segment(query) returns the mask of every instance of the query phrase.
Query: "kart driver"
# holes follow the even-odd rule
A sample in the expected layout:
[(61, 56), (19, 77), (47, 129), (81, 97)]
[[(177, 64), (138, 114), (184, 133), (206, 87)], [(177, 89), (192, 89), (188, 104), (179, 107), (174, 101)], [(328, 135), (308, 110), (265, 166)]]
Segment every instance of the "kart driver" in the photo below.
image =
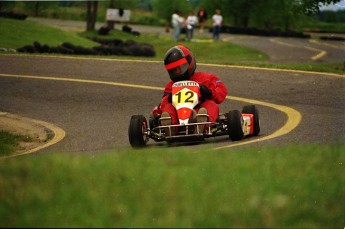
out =
[[(196, 66), (196, 61), (192, 52), (186, 47), (182, 45), (178, 45), (169, 49), (165, 55), (164, 61), (165, 67), (169, 74), (171, 81), (168, 82), (165, 87), (163, 96), (160, 104), (153, 109), (153, 117), (157, 117), (158, 114), (161, 114), (160, 123), (161, 126), (165, 126), (174, 124), (178, 124), (177, 112), (172, 104), (172, 85), (176, 82), (184, 80), (190, 80), (199, 83), (201, 96), (199, 104), (195, 108), (195, 112), (202, 115), (196, 115), (196, 122), (208, 122), (206, 121), (214, 122), (217, 120), (219, 113), (219, 109), (218, 105), (224, 101), (228, 91), (223, 82), (216, 76), (212, 74), (204, 72), (195, 72)], [(204, 126), (201, 125), (199, 129), (203, 132)], [(169, 134), (165, 131), (167, 136)]]

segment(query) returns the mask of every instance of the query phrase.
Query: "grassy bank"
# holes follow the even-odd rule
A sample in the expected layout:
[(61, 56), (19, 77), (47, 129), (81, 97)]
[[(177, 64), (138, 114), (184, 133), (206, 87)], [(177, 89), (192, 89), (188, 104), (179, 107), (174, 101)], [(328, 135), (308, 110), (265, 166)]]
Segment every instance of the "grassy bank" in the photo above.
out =
[[(237, 45), (227, 42), (213, 42), (206, 34), (205, 36), (195, 36), (200, 42), (185, 42), (181, 41), (181, 43), (187, 45), (194, 53), (199, 63), (227, 64), (232, 65), (240, 65), (301, 70), (340, 73), (342, 74), (345, 69), (341, 60), (337, 63), (330, 64), (324, 63), (314, 63), (306, 65), (297, 63), (293, 64), (285, 64), (269, 63), (267, 55), (254, 49)], [(32, 45), (35, 41), (52, 46), (60, 45), (64, 42), (69, 42), (75, 45), (86, 47), (91, 47), (100, 45), (86, 38), (98, 36), (96, 32), (85, 32), (77, 34), (76, 32), (67, 32), (54, 28), (28, 21), (15, 20), (0, 18), (0, 31), (1, 47), (6, 48), (19, 48), (28, 45)], [(106, 56), (110, 58), (141, 59), (162, 61), (162, 58), (168, 49), (177, 44), (171, 40), (170, 35), (142, 34), (137, 37), (127, 33), (117, 30), (112, 30), (108, 36), (99, 36), (104, 39), (112, 39), (133, 40), (137, 42), (144, 42), (152, 44), (156, 52), (156, 57), (145, 57), (113, 56)], [(105, 56), (92, 56), (92, 58), (103, 57)], [(209, 57), (212, 53), (212, 58)]]
[(0, 156), (7, 155), (15, 151), (16, 148), (18, 144), (18, 140), (15, 135), (12, 134), (2, 130), (0, 130)]
[(26, 45), (32, 45), (33, 41), (37, 41), (42, 44), (46, 44), (54, 46), (62, 44), (64, 42), (69, 42), (77, 44), (83, 46), (88, 47), (92, 47), (99, 44), (94, 42), (87, 39), (81, 37), (76, 34), (63, 31), (58, 29), (32, 22), (2, 18), (0, 16), (0, 47), (3, 48), (14, 48), (14, 49), (22, 47)]
[(330, 33), (334, 33), (334, 36), (338, 36), (335, 34), (344, 34), (345, 32), (345, 24), (343, 23), (331, 23), (323, 22), (311, 21), (305, 25), (304, 26), (304, 30), (307, 31), (319, 32)]
[(19, 142), (30, 142), (33, 140), (31, 136), (26, 136), (14, 134), (4, 131), (0, 129), (0, 157), (12, 154), (13, 153), (18, 149), (19, 149)]
[(0, 161), (0, 221), (2, 227), (189, 227), (275, 227), (286, 228), (290, 227), (305, 228), (342, 228), (344, 224), (345, 201), (344, 184), (345, 144), (339, 144), (330, 146), (322, 145), (294, 146), (277, 149), (270, 148), (234, 149), (219, 151), (197, 147), (193, 150), (178, 148), (152, 149), (132, 151), (113, 151), (105, 154), (72, 156), (58, 153), (34, 155), (30, 157), (20, 157)]

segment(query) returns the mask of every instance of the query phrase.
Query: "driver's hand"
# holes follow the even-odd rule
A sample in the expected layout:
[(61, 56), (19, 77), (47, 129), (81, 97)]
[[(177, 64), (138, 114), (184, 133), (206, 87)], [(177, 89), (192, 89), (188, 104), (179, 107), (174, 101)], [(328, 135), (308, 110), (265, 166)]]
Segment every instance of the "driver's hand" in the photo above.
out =
[(172, 93), (169, 93), (168, 98), (168, 103), (172, 103)]
[(206, 86), (202, 85), (200, 85), (200, 88), (201, 100), (204, 101), (207, 99), (211, 99), (212, 95), (212, 93)]

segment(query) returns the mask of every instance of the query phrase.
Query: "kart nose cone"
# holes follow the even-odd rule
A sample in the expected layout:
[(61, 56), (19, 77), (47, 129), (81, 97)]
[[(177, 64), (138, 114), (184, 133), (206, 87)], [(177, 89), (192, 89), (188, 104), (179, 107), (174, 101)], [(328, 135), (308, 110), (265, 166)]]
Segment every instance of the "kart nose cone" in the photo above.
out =
[(192, 112), (192, 110), (188, 108), (181, 108), (177, 111), (178, 115), (180, 124), (188, 124), (188, 122)]

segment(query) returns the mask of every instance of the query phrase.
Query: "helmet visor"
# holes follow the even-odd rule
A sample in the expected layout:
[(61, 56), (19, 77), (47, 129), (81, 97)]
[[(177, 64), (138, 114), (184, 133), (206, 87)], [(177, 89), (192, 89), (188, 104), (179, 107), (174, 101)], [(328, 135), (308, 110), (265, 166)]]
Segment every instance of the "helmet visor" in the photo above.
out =
[(169, 74), (171, 78), (175, 78), (176, 79), (183, 76), (187, 71), (189, 66), (189, 64), (185, 58), (183, 58), (179, 60), (166, 65), (165, 67)]
[(174, 68), (172, 68), (169, 70), (168, 71), (169, 75), (172, 76), (177, 77), (179, 76), (183, 76), (187, 70), (189, 65), (190, 64), (186, 63), (185, 64), (178, 66)]

